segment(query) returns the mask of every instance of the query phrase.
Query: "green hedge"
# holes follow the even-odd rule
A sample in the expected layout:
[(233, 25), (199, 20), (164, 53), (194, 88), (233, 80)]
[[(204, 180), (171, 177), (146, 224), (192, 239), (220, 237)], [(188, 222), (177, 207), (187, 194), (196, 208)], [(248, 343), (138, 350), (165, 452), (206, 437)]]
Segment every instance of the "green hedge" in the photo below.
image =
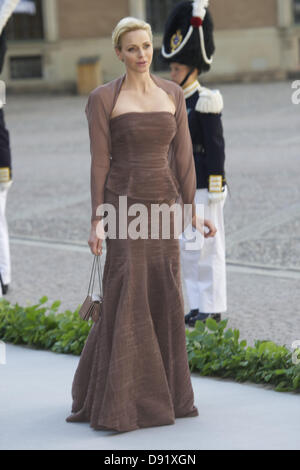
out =
[[(189, 363), (192, 371), (197, 370), (204, 376), (212, 376), (230, 378), (240, 382), (248, 381), (263, 384), (269, 384), (277, 391), (289, 391), (300, 392), (300, 364), (296, 365), (292, 360), (292, 353), (284, 346), (280, 346), (271, 341), (255, 341), (254, 347), (247, 346), (246, 340), (239, 341), (239, 330), (225, 329), (229, 320), (224, 320), (218, 323), (212, 319), (208, 318), (205, 324), (197, 320), (194, 330), (186, 332)], [(300, 349), (295, 352), (300, 353)]]
[(80, 355), (91, 326), (93, 321), (86, 322), (82, 320), (78, 314), (79, 306), (74, 312), (67, 310), (62, 313), (56, 313), (62, 301), (56, 301), (50, 306), (44, 306), (49, 299), (45, 296), (40, 299), (38, 304), (27, 306), (21, 306), (17, 303), (13, 305), (3, 298), (0, 302), (0, 338), (4, 341), (10, 342), (16, 344), (26, 344), (41, 349), (50, 350), (54, 352)]
[[(194, 330), (186, 330), (187, 351), (191, 371), (199, 371), (201, 375), (230, 378), (240, 382), (248, 381), (263, 384), (269, 384), (277, 391), (289, 391), (300, 392), (300, 364), (294, 364), (292, 360), (292, 353), (284, 346), (280, 346), (270, 341), (256, 341), (254, 347), (247, 346), (247, 341), (239, 341), (239, 330), (225, 329), (229, 320), (224, 320), (218, 323), (209, 317), (204, 324), (197, 320)], [(48, 299), (45, 295), (40, 299), (38, 304), (26, 306), (21, 306), (17, 303), (13, 305), (5, 299), (0, 299), (0, 339), (16, 344), (24, 344), (41, 349), (45, 349), (60, 353), (80, 355), (93, 321), (85, 322), (78, 315), (80, 304), (74, 312), (67, 310), (62, 313), (58, 313), (60, 301), (53, 302), (51, 306), (45, 306)]]

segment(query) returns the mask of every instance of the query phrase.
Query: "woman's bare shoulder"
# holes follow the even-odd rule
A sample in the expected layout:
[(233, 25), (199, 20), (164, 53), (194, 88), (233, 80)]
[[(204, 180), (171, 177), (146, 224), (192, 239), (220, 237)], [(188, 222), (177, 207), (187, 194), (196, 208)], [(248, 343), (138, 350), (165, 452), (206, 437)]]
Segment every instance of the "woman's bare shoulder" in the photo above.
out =
[(166, 93), (172, 97), (176, 108), (177, 108), (184, 99), (184, 94), (182, 88), (176, 82), (160, 77), (156, 75), (152, 75), (153, 78), (157, 85), (163, 89)]
[(167, 89), (171, 92), (176, 93), (181, 93), (179, 92), (183, 90), (181, 88), (178, 84), (171, 80), (164, 78), (161, 77), (157, 75), (152, 75), (152, 76), (157, 83), (159, 85), (166, 89)]

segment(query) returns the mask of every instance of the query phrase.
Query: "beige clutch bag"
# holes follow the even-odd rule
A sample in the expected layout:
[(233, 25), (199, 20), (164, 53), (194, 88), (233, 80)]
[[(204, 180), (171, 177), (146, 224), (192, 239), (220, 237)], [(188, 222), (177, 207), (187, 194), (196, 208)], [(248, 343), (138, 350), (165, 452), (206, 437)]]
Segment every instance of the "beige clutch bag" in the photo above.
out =
[[(102, 275), (100, 263), (100, 255), (94, 255), (91, 274), (89, 283), (88, 292), (87, 296), (80, 308), (79, 314), (82, 319), (87, 321), (91, 318), (93, 322), (97, 322), (101, 318), (102, 310), (103, 297), (102, 286)], [(93, 294), (94, 282), (95, 281), (96, 267), (97, 269), (99, 284), (100, 294)]]

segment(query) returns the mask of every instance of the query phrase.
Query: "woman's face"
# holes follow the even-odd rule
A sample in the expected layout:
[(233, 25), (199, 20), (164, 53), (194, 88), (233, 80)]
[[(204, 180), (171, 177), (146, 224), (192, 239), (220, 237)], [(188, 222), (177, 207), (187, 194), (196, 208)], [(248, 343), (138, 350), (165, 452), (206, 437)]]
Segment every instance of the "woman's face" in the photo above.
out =
[(186, 65), (182, 64), (179, 63), (174, 62), (170, 63), (170, 72), (171, 80), (175, 82), (180, 85), (181, 82), (183, 81), (190, 69), (191, 68)]
[(149, 36), (147, 31), (141, 29), (139, 30), (132, 31), (123, 34), (121, 38), (121, 50), (115, 49), (119, 59), (123, 61), (127, 69), (134, 71), (139, 73), (148, 71), (150, 67), (152, 61), (153, 53), (153, 47)]

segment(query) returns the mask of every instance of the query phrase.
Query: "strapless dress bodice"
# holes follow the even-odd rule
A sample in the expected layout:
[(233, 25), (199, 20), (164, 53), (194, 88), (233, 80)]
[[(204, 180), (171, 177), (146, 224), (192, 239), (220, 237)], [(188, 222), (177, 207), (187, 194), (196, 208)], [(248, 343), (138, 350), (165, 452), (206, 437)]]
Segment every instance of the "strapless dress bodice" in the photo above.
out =
[(157, 201), (175, 199), (179, 196), (179, 184), (169, 165), (168, 158), (169, 146), (176, 133), (177, 128), (175, 116), (170, 112), (158, 111), (160, 112), (128, 112), (115, 117), (110, 120), (111, 143), (111, 163), (106, 182), (106, 187), (113, 192), (120, 195), (126, 195), (132, 198)]

